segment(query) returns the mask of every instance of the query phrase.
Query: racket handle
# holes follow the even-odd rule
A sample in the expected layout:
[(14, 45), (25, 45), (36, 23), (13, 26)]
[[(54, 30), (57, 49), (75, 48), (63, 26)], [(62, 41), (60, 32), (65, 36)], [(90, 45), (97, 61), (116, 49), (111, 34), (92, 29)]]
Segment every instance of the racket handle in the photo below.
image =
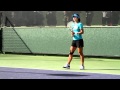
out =
[(71, 30), (71, 34), (73, 37), (75, 33), (72, 31)]

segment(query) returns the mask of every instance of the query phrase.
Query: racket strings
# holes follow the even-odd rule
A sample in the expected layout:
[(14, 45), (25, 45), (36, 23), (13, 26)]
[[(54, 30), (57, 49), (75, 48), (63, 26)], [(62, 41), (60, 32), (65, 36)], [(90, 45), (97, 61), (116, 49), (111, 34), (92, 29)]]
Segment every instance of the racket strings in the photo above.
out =
[(67, 26), (70, 31), (73, 31), (73, 27), (72, 26), (74, 22), (73, 21), (69, 21), (71, 22), (68, 22)]

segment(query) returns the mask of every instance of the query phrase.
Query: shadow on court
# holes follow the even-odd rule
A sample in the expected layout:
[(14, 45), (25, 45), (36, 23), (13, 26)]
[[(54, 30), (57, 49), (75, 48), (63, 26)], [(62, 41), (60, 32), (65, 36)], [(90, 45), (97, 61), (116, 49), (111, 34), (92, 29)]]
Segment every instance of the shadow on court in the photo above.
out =
[(84, 75), (72, 74), (49, 74), (47, 75), (56, 76), (69, 76), (74, 77), (79, 76), (77, 77), (82, 76), (90, 76), (88, 75)]
[(11, 71), (0, 71), (0, 72), (9, 73), (21, 73), (25, 74), (23, 73), (34, 74), (45, 74), (53, 76), (73, 76), (71, 77), (78, 76), (90, 76), (88, 75), (84, 75), (72, 74), (52, 74), (42, 73), (38, 72), (40, 73), (32, 72), (23, 72)]
[(80, 72), (66, 71), (49, 70), (35, 69), (18, 68), (12, 68), (4, 67), (0, 67), (0, 79), (120, 79), (120, 75), (103, 74), (93, 73)]

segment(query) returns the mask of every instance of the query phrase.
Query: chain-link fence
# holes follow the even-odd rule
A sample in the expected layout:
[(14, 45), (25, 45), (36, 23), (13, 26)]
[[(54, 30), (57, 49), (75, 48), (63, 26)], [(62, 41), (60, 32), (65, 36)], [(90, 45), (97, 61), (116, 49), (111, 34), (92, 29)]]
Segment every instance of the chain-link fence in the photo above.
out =
[[(0, 18), (3, 13), (4, 18), (6, 15), (12, 23), (17, 27), (22, 26), (66, 26), (66, 23), (70, 21), (71, 19), (72, 21), (72, 14), (74, 13), (76, 13), (80, 14), (81, 20), (81, 22), (85, 25), (89, 26), (94, 25), (104, 25), (102, 26), (107, 25), (112, 25), (116, 26), (120, 24), (119, 20), (120, 12), (120, 11), (1, 11)], [(1, 24), (1, 19), (0, 22)]]

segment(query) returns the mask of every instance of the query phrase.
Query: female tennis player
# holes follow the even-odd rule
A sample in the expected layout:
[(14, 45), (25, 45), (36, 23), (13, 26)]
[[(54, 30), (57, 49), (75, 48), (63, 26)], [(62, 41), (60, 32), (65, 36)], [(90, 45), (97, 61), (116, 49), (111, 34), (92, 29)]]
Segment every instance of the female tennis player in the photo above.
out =
[(83, 52), (84, 42), (82, 36), (82, 35), (84, 32), (83, 28), (83, 24), (81, 23), (79, 14), (74, 14), (72, 15), (73, 19), (73, 22), (72, 27), (73, 31), (71, 33), (73, 39), (72, 42), (70, 49), (68, 60), (69, 61), (65, 64), (66, 65), (62, 67), (65, 68), (70, 69), (70, 64), (72, 60), (73, 56), (74, 53), (77, 48), (78, 50), (78, 52), (80, 56), (80, 70), (84, 70), (85, 69), (84, 64), (84, 56)]

